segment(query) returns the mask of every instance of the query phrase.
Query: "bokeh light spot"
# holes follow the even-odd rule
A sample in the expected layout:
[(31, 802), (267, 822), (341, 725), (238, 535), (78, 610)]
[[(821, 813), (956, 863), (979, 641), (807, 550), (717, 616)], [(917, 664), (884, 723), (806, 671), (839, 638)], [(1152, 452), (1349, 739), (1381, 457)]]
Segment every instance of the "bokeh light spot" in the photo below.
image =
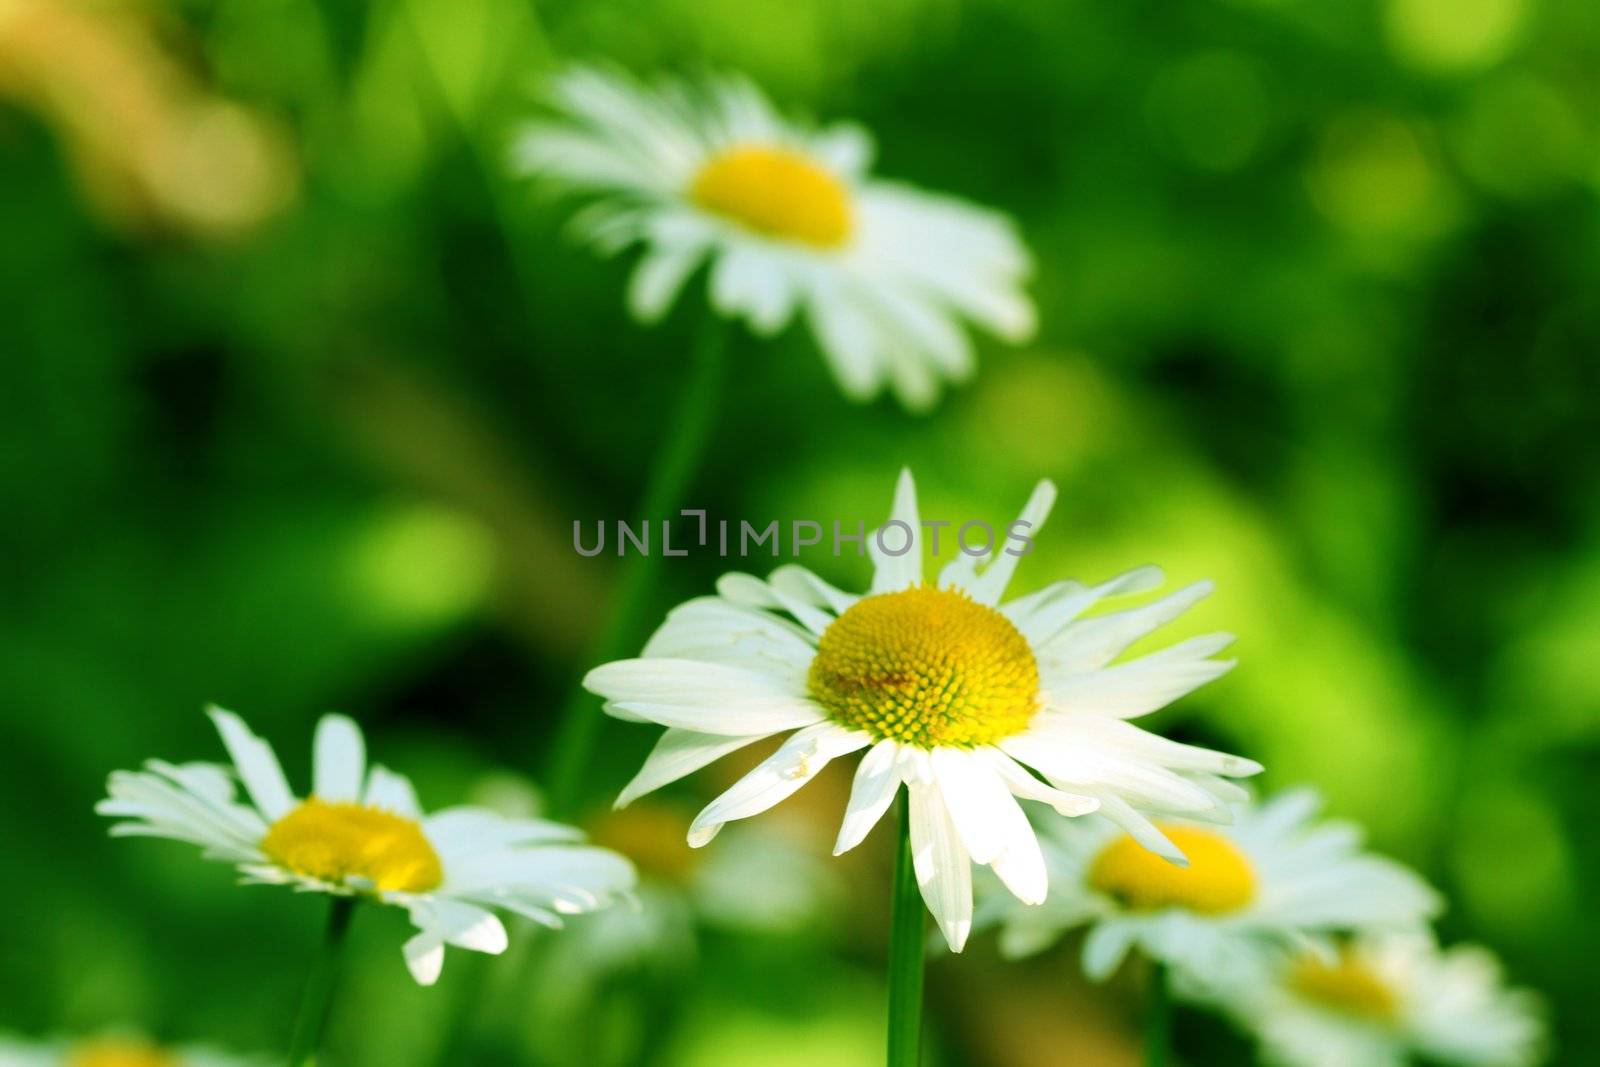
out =
[(350, 566), (351, 587), (364, 612), (380, 622), (407, 628), (422, 628), (449, 623), (470, 614), (483, 600), (489, 588), (495, 562), (491, 536), (481, 523), (466, 514), (438, 507), (422, 506), (396, 509), (383, 514), (356, 540)]
[(1261, 146), (1269, 121), (1269, 93), (1259, 61), (1237, 51), (1218, 50), (1198, 53), (1168, 68), (1153, 85), (1149, 104), (1150, 118), (1158, 133), (1183, 160), (1200, 169), (1219, 172), (1235, 171), (1248, 163)]
[(1529, 0), (1390, 0), (1386, 15), (1386, 27), (1391, 47), (1401, 60), (1414, 68), (1441, 73), (1483, 68), (1501, 59), (1513, 47), (1530, 14)]

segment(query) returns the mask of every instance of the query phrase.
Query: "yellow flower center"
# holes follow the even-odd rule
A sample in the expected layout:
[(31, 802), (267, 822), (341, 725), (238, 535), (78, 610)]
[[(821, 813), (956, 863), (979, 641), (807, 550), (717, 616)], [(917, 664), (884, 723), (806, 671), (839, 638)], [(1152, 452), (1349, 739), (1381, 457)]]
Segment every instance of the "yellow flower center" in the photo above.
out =
[(1399, 999), (1395, 991), (1360, 957), (1346, 948), (1334, 964), (1311, 956), (1303, 957), (1292, 966), (1288, 979), (1289, 988), (1302, 997), (1322, 1007), (1374, 1022), (1393, 1022), (1399, 1016)]
[(862, 598), (824, 631), (808, 677), (810, 692), (838, 723), (866, 731), (877, 739), (889, 739), (927, 749), (942, 746), (970, 747), (992, 743), (1026, 729), (1038, 707), (1039, 675), (1036, 660), (1025, 638), (1006, 617), (960, 592), (925, 586)]
[(761, 234), (827, 248), (841, 246), (851, 234), (852, 216), (848, 190), (835, 176), (804, 155), (788, 148), (747, 145), (731, 147), (708, 160), (696, 175), (688, 193), (693, 201), (707, 210), (730, 219)]
[(1180, 867), (1144, 848), (1130, 836), (1121, 836), (1105, 847), (1089, 866), (1088, 883), (1094, 889), (1118, 899), (1129, 910), (1145, 912), (1177, 907), (1205, 915), (1219, 915), (1237, 911), (1250, 903), (1256, 894), (1256, 877), (1249, 860), (1232, 841), (1216, 833), (1188, 826), (1164, 826), (1160, 828), (1189, 859), (1189, 867)]
[(274, 823), (260, 844), (263, 852), (280, 865), (299, 874), (339, 885), (351, 879), (363, 880), (379, 891), (423, 893), (436, 888), (444, 881), (440, 860), (416, 821), (399, 815), (354, 803), (326, 802), (311, 796)]
[(151, 1045), (141, 1042), (118, 1039), (105, 1039), (82, 1044), (73, 1049), (67, 1059), (67, 1067), (179, 1067), (177, 1058)]

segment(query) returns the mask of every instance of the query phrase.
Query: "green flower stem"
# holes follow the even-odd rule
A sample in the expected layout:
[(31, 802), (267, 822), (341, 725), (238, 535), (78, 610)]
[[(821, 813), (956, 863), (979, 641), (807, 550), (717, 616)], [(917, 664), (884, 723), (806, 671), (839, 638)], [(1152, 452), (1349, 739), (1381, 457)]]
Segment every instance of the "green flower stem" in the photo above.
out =
[(332, 898), (324, 940), (312, 964), (294, 1029), (287, 1061), (290, 1067), (311, 1067), (315, 1064), (322, 1035), (329, 1012), (338, 964), (356, 903), (355, 897), (337, 896)]
[(917, 885), (913, 866), (908, 795), (902, 792), (898, 801), (899, 839), (893, 889), (888, 969), (887, 1067), (916, 1067), (920, 1060), (925, 934), (925, 911)]
[(1168, 1067), (1172, 1060), (1171, 1003), (1170, 981), (1166, 965), (1153, 961), (1149, 977), (1144, 1025), (1145, 1064), (1149, 1067)]
[[(653, 525), (675, 516), (704, 457), (720, 404), (726, 369), (727, 330), (709, 311), (694, 345), (688, 381), (649, 471), (638, 518)], [(549, 814), (558, 819), (572, 818), (581, 801), (581, 787), (604, 722), (595, 698), (578, 687), (565, 704), (552, 744), (546, 779)], [(654, 588), (661, 566), (661, 552), (632, 554), (624, 561), (610, 613), (585, 663), (596, 665), (636, 653), (640, 617)]]

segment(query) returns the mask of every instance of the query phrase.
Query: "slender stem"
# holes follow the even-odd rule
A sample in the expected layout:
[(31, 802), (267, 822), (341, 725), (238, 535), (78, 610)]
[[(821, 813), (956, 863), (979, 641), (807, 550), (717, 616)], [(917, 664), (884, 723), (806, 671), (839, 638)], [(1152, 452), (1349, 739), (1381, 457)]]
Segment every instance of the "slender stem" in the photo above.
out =
[(920, 1060), (925, 932), (925, 910), (916, 884), (911, 847), (908, 796), (903, 792), (898, 801), (899, 841), (893, 888), (888, 970), (888, 1016), (887, 1067), (916, 1067)]
[[(727, 330), (715, 317), (707, 313), (692, 352), (689, 379), (649, 470), (638, 518), (660, 530), (659, 522), (675, 516), (704, 455), (718, 410), (725, 376)], [(581, 799), (580, 788), (604, 721), (594, 697), (578, 687), (565, 703), (551, 748), (547, 778), (549, 813), (556, 818), (570, 818)], [(600, 664), (628, 655), (639, 631), (641, 611), (652, 591), (661, 566), (661, 544), (654, 552), (634, 553), (626, 557), (608, 617), (585, 663)]]
[(311, 1067), (315, 1062), (330, 1007), (339, 958), (353, 914), (355, 899), (347, 895), (332, 898), (324, 940), (312, 965), (295, 1025), (287, 1062), (290, 1067)]
[(1149, 977), (1144, 1025), (1145, 1067), (1166, 1067), (1171, 1061), (1172, 1034), (1171, 1025), (1171, 997), (1169, 977), (1166, 966), (1159, 962), (1153, 962)]

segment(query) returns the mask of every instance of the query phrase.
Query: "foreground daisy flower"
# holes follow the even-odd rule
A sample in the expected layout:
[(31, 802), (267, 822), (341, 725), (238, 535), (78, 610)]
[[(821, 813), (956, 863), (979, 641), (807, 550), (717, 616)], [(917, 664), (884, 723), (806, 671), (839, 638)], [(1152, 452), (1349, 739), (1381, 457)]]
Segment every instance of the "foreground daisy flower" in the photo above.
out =
[(1425, 1062), (1473, 1067), (1525, 1067), (1539, 1061), (1543, 1030), (1539, 1001), (1528, 991), (1506, 989), (1498, 961), (1487, 950), (1471, 945), (1441, 951), (1429, 934), (1367, 935), (1343, 947), (1337, 955), (1309, 954), (1283, 961), (1268, 980), (1252, 989), (1236, 990), (1226, 998), (1227, 1008), (1259, 1036), (1265, 1061), (1280, 1067), (1400, 1067), (1421, 1057)]
[[(835, 757), (863, 750), (835, 852), (857, 846), (906, 785), (916, 883), (952, 950), (963, 948), (972, 919), (971, 863), (989, 866), (1021, 901), (1038, 905), (1047, 895), (1044, 855), (1017, 798), (1043, 802), (1066, 816), (1099, 810), (1151, 848), (1180, 863), (1181, 848), (1137, 810), (1225, 820), (1238, 787), (1217, 776), (1253, 775), (1261, 768), (1251, 761), (1166, 740), (1128, 723), (1227, 671), (1233, 663), (1209, 658), (1232, 640), (1225, 634), (1198, 638), (1113, 666), (1123, 649), (1204, 596), (1210, 585), (1202, 582), (1135, 609), (1085, 618), (1083, 614), (1105, 597), (1149, 589), (1160, 582), (1160, 571), (1146, 567), (1090, 588), (1068, 580), (1002, 605), (1001, 599), (1018, 560), (1009, 544), (979, 566), (964, 555), (942, 569), (936, 584), (924, 584), (919, 518), (910, 472), (902, 474), (882, 545), (869, 536), (877, 570), (867, 596), (844, 593), (796, 565), (779, 568), (767, 582), (740, 573), (723, 577), (716, 596), (693, 600), (673, 611), (639, 658), (602, 665), (584, 679), (615, 717), (663, 724), (669, 728), (618, 802), (621, 806), (764, 737), (790, 734), (777, 751), (699, 813), (688, 831), (690, 845), (703, 846), (728, 822), (761, 813), (791, 795)], [(1022, 512), (1023, 529), (1038, 529), (1054, 499), (1054, 487), (1043, 481)]]
[(1014, 957), (1042, 950), (1071, 928), (1090, 927), (1082, 950), (1086, 975), (1100, 981), (1117, 969), (1131, 947), (1170, 967), (1179, 981), (1205, 988), (1237, 981), (1267, 965), (1268, 957), (1305, 945), (1310, 936), (1370, 927), (1414, 927), (1436, 915), (1443, 902), (1419, 876), (1397, 863), (1362, 850), (1360, 832), (1349, 823), (1314, 820), (1321, 802), (1311, 790), (1294, 790), (1257, 805), (1239, 805), (1232, 826), (1205, 827), (1185, 822), (1162, 823), (1162, 830), (1185, 852), (1190, 864), (1182, 869), (1156, 858), (1127, 834), (1097, 820), (1049, 823), (1041, 833), (1051, 884), (1050, 900), (1041, 908), (1021, 909), (1000, 892), (985, 902), (985, 918), (1001, 922), (1001, 952)]
[(629, 308), (644, 323), (661, 319), (696, 268), (710, 260), (709, 295), (714, 310), (770, 337), (802, 313), (846, 395), (864, 401), (888, 385), (909, 408), (924, 409), (936, 401), (942, 380), (965, 381), (975, 360), (962, 319), (1015, 343), (1027, 339), (1035, 327), (1034, 307), (1020, 289), (1031, 263), (1008, 218), (982, 208), (868, 176), (873, 146), (867, 132), (849, 123), (817, 129), (785, 119), (750, 81), (729, 76), (702, 87), (671, 81), (652, 89), (617, 71), (578, 67), (557, 78), (548, 96), (556, 115), (523, 127), (514, 158), (519, 169), (593, 200), (576, 222), (580, 234), (608, 255), (637, 243), (646, 249), (629, 287)]
[(163, 1047), (137, 1037), (123, 1036), (103, 1036), (90, 1038), (31, 1041), (0, 1036), (0, 1064), (4, 1067), (264, 1067), (266, 1060), (233, 1056), (200, 1046)]
[[(594, 910), (631, 888), (635, 877), (630, 862), (609, 850), (578, 844), (582, 835), (571, 827), (537, 819), (505, 817), (483, 808), (455, 807), (424, 815), (408, 779), (377, 764), (367, 767), (363, 737), (355, 722), (341, 715), (324, 715), (316, 729), (313, 748), (313, 791), (302, 799), (293, 794), (272, 748), (231, 711), (210, 710), (233, 764), (147, 762), (145, 771), (117, 771), (110, 776), (107, 799), (96, 805), (100, 814), (123, 819), (110, 830), (114, 836), (162, 836), (203, 846), (206, 857), (235, 864), (249, 883), (272, 883), (344, 897), (356, 897), (404, 908), (419, 932), (404, 944), (404, 957), (415, 980), (426, 986), (438, 980), (446, 944), (496, 955), (507, 947), (506, 929), (489, 908), (501, 908), (545, 925), (560, 926), (560, 916)], [(235, 777), (243, 783), (249, 803), (236, 800)]]

